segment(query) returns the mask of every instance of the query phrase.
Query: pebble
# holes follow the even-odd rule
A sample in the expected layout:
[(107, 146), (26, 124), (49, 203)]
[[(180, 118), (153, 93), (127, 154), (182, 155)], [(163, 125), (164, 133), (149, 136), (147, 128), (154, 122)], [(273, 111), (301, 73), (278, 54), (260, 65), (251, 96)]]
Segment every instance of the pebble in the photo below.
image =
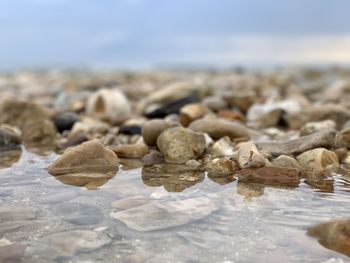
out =
[(199, 197), (197, 198), (192, 198), (181, 200), (165, 202), (163, 203), (159, 202), (155, 202), (139, 206), (129, 209), (111, 213), (111, 217), (120, 221), (127, 225), (130, 228), (137, 231), (152, 231), (166, 229), (171, 227), (180, 226), (198, 220), (207, 216), (219, 208), (217, 206), (213, 201), (206, 197)]
[(91, 116), (93, 116), (99, 119), (108, 121), (114, 123), (125, 119), (130, 116), (131, 112), (131, 107), (130, 103), (128, 99), (121, 90), (117, 89), (101, 89), (89, 96), (86, 106), (86, 113)]
[(233, 174), (239, 169), (238, 165), (236, 161), (224, 158), (216, 158), (210, 162), (205, 165), (205, 168), (208, 174), (208, 176), (213, 177), (220, 177)]
[(290, 156), (285, 155), (281, 155), (274, 159), (271, 164), (273, 167), (282, 168), (295, 168), (299, 170), (303, 170), (303, 168), (302, 166), (297, 160)]
[(189, 160), (196, 159), (202, 155), (206, 149), (206, 145), (205, 138), (203, 134), (194, 132), (188, 129), (180, 127), (172, 127), (174, 128), (169, 128), (162, 132), (158, 137), (157, 142), (157, 146), (160, 151), (164, 156), (166, 163), (176, 163), (178, 164), (185, 163)]
[(67, 222), (78, 225), (90, 225), (97, 224), (104, 220), (103, 212), (98, 208), (94, 206), (78, 203), (68, 202), (64, 202), (55, 205), (50, 208), (53, 213), (54, 214), (62, 219)]
[(214, 139), (219, 139), (226, 136), (233, 140), (238, 138), (242, 139), (246, 139), (250, 138), (250, 136), (247, 128), (246, 128), (241, 124), (222, 119), (203, 118), (193, 122), (189, 125), (189, 129), (199, 132), (206, 133)]
[(200, 103), (190, 103), (192, 104), (188, 104), (182, 107), (180, 110), (179, 116), (181, 125), (182, 125), (185, 127), (186, 127), (192, 122), (203, 117), (207, 114), (208, 110), (204, 104)]
[(301, 154), (296, 157), (300, 164), (308, 168), (319, 170), (330, 168), (330, 167), (339, 165), (339, 162), (337, 154), (324, 148), (317, 148), (305, 152)]
[(158, 136), (166, 129), (172, 127), (180, 126), (179, 123), (170, 121), (166, 121), (161, 119), (156, 119), (146, 122), (142, 128), (142, 136), (145, 143), (150, 146), (154, 146), (156, 145)]
[(233, 156), (235, 153), (232, 143), (229, 137), (225, 136), (215, 142), (211, 147), (209, 151), (210, 154), (214, 157)]
[(118, 157), (131, 158), (141, 158), (148, 153), (148, 148), (142, 141), (142, 142), (141, 142), (134, 144), (127, 144), (115, 146), (113, 145), (108, 147), (112, 150), (112, 151), (116, 153)]
[(241, 169), (248, 168), (256, 168), (266, 166), (267, 162), (266, 158), (259, 152), (255, 145), (251, 142), (242, 142), (237, 145), (237, 156), (238, 154), (237, 160), (238, 164)]
[(71, 130), (71, 129), (76, 122), (80, 121), (80, 117), (74, 112), (65, 112), (55, 117), (54, 122), (57, 129), (60, 133), (61, 133), (67, 130)]
[(56, 128), (54, 124), (51, 120), (45, 119), (43, 120), (37, 121), (29, 123), (29, 124), (24, 126), (23, 130), (22, 139), (24, 144), (27, 145), (42, 145), (44, 146), (53, 145), (57, 132)]
[(311, 122), (307, 123), (302, 127), (300, 129), (300, 135), (302, 136), (309, 135), (313, 133), (321, 131), (325, 129), (335, 129), (336, 127), (336, 123), (332, 120), (323, 120), (325, 121), (315, 122)]

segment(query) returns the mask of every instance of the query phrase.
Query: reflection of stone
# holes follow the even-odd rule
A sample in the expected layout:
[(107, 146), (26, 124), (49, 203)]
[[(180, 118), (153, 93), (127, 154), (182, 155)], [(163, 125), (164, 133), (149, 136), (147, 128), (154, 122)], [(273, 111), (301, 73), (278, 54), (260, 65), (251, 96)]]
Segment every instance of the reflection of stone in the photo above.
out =
[(86, 187), (88, 189), (94, 189), (99, 187), (103, 185), (110, 179), (116, 175), (103, 174), (91, 173), (76, 173), (72, 174), (68, 174), (57, 176), (54, 178), (65, 184), (76, 186)]
[(299, 186), (301, 173), (299, 170), (290, 168), (290, 169), (286, 168), (266, 167), (261, 168), (251, 169), (245, 169), (237, 171), (236, 175), (238, 176), (240, 182), (255, 183), (272, 186), (281, 187), (295, 187)]
[(305, 178), (306, 176), (305, 183), (308, 184), (311, 188), (315, 188), (318, 189), (323, 192), (333, 192), (334, 190), (334, 184), (333, 186), (334, 181), (329, 172), (313, 171), (311, 171), (306, 173)]
[(194, 185), (199, 182), (203, 181), (205, 176), (203, 171), (195, 170), (185, 166), (181, 165), (160, 164), (158, 165), (148, 166), (144, 166), (142, 170), (142, 179), (145, 184), (149, 186), (156, 187), (163, 186), (167, 191), (172, 192), (180, 192)]
[(317, 238), (320, 244), (325, 247), (343, 254), (350, 256), (350, 219), (344, 219), (342, 220), (337, 220), (324, 223), (318, 225), (309, 229), (308, 234), (313, 237)]
[(14, 149), (16, 150), (6, 151), (0, 151), (0, 169), (2, 168), (6, 168), (10, 167), (15, 163), (19, 161), (22, 153), (22, 150), (20, 149)]
[(236, 180), (236, 177), (235, 179), (234, 174), (228, 174), (230, 175), (225, 174), (221, 175), (212, 175), (208, 174), (207, 177), (214, 182), (218, 184), (223, 185), (230, 183)]
[(237, 186), (237, 193), (240, 195), (244, 196), (247, 200), (251, 200), (254, 197), (259, 197), (263, 195), (264, 193), (265, 186), (261, 184), (251, 183), (242, 182), (238, 181)]

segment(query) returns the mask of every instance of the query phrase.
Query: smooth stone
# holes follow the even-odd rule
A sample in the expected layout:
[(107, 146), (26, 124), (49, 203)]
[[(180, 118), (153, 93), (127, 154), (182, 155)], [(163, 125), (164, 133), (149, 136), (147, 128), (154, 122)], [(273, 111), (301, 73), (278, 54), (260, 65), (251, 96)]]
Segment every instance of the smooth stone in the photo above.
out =
[(148, 197), (143, 196), (139, 195), (141, 196), (135, 196), (122, 199), (118, 200), (112, 202), (111, 207), (114, 208), (123, 210), (132, 208), (138, 206), (146, 204), (150, 202), (150, 199), (146, 198)]
[(158, 136), (165, 130), (168, 128), (173, 127), (180, 126), (179, 123), (175, 122), (167, 121), (159, 119), (155, 119), (150, 121), (146, 122), (142, 128), (142, 136), (144, 141), (147, 145), (152, 146), (156, 145)]
[(99, 173), (105, 174), (109, 176), (115, 175), (118, 169), (119, 165), (119, 160), (115, 153), (106, 147), (99, 143), (95, 141), (90, 141), (82, 144), (73, 148), (69, 149), (53, 163), (48, 167), (48, 172), (51, 174), (56, 176), (65, 174), (84, 173), (90, 174)]
[(82, 252), (86, 253), (98, 249), (111, 243), (111, 239), (105, 234), (101, 232), (97, 232), (89, 230), (70, 230), (68, 231), (51, 234), (42, 238), (36, 248), (39, 251), (35, 254), (43, 254), (48, 258), (53, 260), (62, 258), (63, 257), (71, 257), (78, 253)]
[(193, 103), (183, 106), (180, 110), (179, 115), (181, 126), (182, 124), (185, 128), (186, 127), (192, 122), (203, 117), (207, 114), (208, 110), (206, 106), (204, 104), (200, 103)]
[(251, 142), (242, 142), (237, 145), (237, 156), (238, 154), (237, 160), (238, 164), (241, 169), (248, 168), (256, 168), (266, 166), (267, 162), (266, 158), (260, 153), (255, 145)]
[(341, 253), (350, 257), (350, 219), (339, 219), (341, 220), (336, 220), (320, 224), (316, 226), (310, 228), (307, 233), (311, 236), (318, 239), (318, 242), (323, 246), (327, 248)]
[(297, 139), (293, 139), (281, 141), (261, 142), (255, 142), (255, 144), (260, 151), (269, 153), (274, 156), (285, 155), (292, 155), (304, 152), (315, 148), (324, 147), (326, 148), (333, 147), (335, 143), (336, 131), (332, 129), (328, 130), (325, 130), (301, 137)]
[(49, 119), (51, 114), (49, 110), (37, 104), (30, 102), (26, 101), (12, 100), (5, 100), (0, 103), (0, 124), (7, 124), (18, 127), (22, 129), (27, 125), (33, 122), (40, 121), (45, 119)]
[(281, 155), (279, 156), (271, 162), (271, 164), (273, 167), (282, 168), (295, 168), (301, 170), (303, 170), (303, 168), (299, 162), (297, 160), (290, 156), (285, 155)]
[(134, 135), (137, 134), (141, 135), (142, 127), (141, 125), (121, 125), (119, 129), (119, 133), (130, 135)]
[(115, 146), (113, 145), (109, 146), (110, 149), (117, 154), (118, 157), (129, 158), (141, 158), (148, 153), (148, 147), (142, 142), (143, 143), (129, 144), (119, 145)]
[(4, 124), (0, 125), (0, 151), (16, 148), (21, 142), (21, 134), (20, 130), (15, 127), (14, 127), (7, 125)]
[(229, 137), (225, 136), (227, 137), (223, 137), (214, 143), (211, 147), (209, 152), (212, 156), (217, 157), (229, 156), (233, 156), (235, 153), (232, 143)]
[(335, 129), (336, 127), (336, 123), (332, 120), (325, 120), (323, 121), (315, 122), (311, 122), (307, 123), (302, 127), (300, 129), (300, 135), (303, 136), (307, 135), (324, 130), (325, 129)]
[(55, 117), (54, 122), (57, 129), (60, 133), (67, 130), (71, 130), (71, 129), (76, 122), (80, 121), (80, 117), (74, 112), (65, 112)]
[(221, 159), (217, 158), (210, 162), (205, 165), (205, 169), (210, 177), (222, 177), (223, 175), (227, 175), (234, 174), (239, 168), (239, 167), (236, 161), (224, 158)]
[(51, 120), (46, 119), (38, 121), (32, 122), (24, 126), (22, 136), (23, 143), (27, 145), (41, 145), (45, 146), (49, 145), (53, 145), (56, 137), (57, 132), (56, 128), (54, 124)]
[(300, 164), (308, 168), (319, 170), (327, 169), (328, 168), (332, 166), (336, 166), (339, 165), (339, 162), (337, 154), (324, 148), (317, 148), (305, 152), (301, 154), (296, 157)]
[(138, 231), (151, 231), (160, 230), (183, 225), (203, 218), (209, 215), (213, 212), (218, 209), (217, 205), (211, 200), (205, 197), (200, 197), (196, 198), (191, 198), (182, 200), (159, 203), (155, 202), (139, 206), (125, 210), (111, 213), (112, 217), (122, 222), (132, 229)]
[(191, 95), (179, 99), (177, 100), (166, 103), (159, 108), (156, 109), (146, 113), (144, 113), (145, 116), (149, 118), (163, 118), (170, 114), (179, 113), (181, 108), (185, 105), (201, 101), (200, 100), (200, 98), (196, 95)]
[(101, 89), (89, 96), (86, 106), (86, 113), (91, 116), (114, 123), (125, 119), (130, 116), (131, 112), (131, 107), (130, 103), (128, 99), (121, 90), (117, 89)]
[(211, 96), (209, 97), (205, 97), (202, 102), (206, 107), (215, 112), (222, 110), (227, 108), (228, 106), (227, 102), (221, 97), (217, 96)]
[(42, 195), (36, 199), (36, 202), (42, 204), (48, 204), (60, 202), (69, 201), (73, 199), (79, 195), (75, 192), (69, 191), (65, 191), (63, 192), (56, 193), (50, 194), (46, 194)]
[(158, 187), (162, 186), (169, 192), (181, 192), (188, 188), (193, 186), (198, 183), (203, 181), (205, 177), (204, 171), (195, 168), (191, 168), (184, 165), (168, 164), (157, 164), (159, 165), (145, 166), (142, 169), (142, 177), (143, 183), (149, 186), (154, 187)]
[(38, 211), (36, 208), (30, 207), (9, 206), (8, 206), (4, 206), (0, 207), (0, 223), (9, 221), (28, 220), (32, 220), (36, 218), (37, 216)]
[(291, 168), (287, 168), (265, 167), (260, 168), (250, 168), (237, 171), (236, 174), (238, 177), (239, 182), (253, 183), (257, 183), (265, 185), (281, 187), (297, 187), (300, 182), (301, 173), (299, 170)]
[(258, 128), (264, 128), (277, 126), (280, 121), (282, 118), (284, 112), (282, 108), (277, 105), (263, 104), (255, 104), (251, 107), (250, 107), (247, 113), (247, 121), (250, 123), (256, 124)]
[(219, 139), (226, 136), (230, 137), (232, 139), (243, 138), (247, 139), (250, 138), (249, 131), (241, 124), (234, 122), (229, 121), (222, 119), (215, 119), (203, 118), (193, 122), (189, 125), (189, 129), (199, 132), (206, 133), (214, 139)]
[(64, 203), (60, 203), (55, 205), (51, 207), (51, 211), (57, 216), (58, 216), (65, 221), (72, 224), (81, 225), (90, 225), (99, 223), (105, 219), (102, 212), (99, 208), (89, 205), (78, 203), (74, 203), (66, 202)]
[(201, 156), (204, 152), (206, 148), (205, 136), (203, 134), (194, 132), (188, 129), (180, 127), (172, 127), (174, 128), (169, 128), (162, 132), (158, 137), (157, 142), (157, 146), (160, 151), (164, 156), (166, 162), (179, 164), (184, 163), (192, 159), (196, 159)]
[(238, 111), (226, 110), (222, 110), (218, 112), (217, 115), (221, 118), (232, 121), (238, 121), (245, 122), (246, 119), (244, 115)]
[(0, 262), (3, 263), (12, 263), (21, 262), (26, 250), (26, 246), (22, 244), (10, 244), (6, 245), (0, 246)]
[(142, 160), (145, 165), (150, 165), (162, 163), (164, 162), (164, 158), (160, 152), (156, 150), (151, 150), (149, 153), (143, 156)]

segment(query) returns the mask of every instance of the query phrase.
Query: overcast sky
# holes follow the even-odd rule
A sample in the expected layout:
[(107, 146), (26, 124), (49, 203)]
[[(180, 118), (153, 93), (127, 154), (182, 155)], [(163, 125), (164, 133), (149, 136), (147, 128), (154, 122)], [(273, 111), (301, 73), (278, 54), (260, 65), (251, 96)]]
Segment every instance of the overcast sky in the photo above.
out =
[(142, 67), (154, 65), (213, 65), (211, 66), (246, 64), (287, 64), (350, 63), (350, 1), (346, 0), (166, 0), (0, 0), (0, 68), (45, 67), (65, 67), (86, 66), (109, 67)]

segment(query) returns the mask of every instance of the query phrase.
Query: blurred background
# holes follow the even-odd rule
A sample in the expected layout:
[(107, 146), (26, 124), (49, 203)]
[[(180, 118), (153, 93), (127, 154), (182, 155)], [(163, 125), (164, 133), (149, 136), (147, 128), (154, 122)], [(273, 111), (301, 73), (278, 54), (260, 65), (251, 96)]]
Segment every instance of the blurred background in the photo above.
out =
[(127, 0), (0, 0), (0, 70), (8, 70), (28, 68), (98, 68), (147, 69), (157, 67), (227, 67), (239, 65), (248, 67), (298, 65), (348, 65), (350, 61), (350, 2), (346, 0), (287, 0), (283, 1), (269, 0), (262, 1), (254, 0)]

